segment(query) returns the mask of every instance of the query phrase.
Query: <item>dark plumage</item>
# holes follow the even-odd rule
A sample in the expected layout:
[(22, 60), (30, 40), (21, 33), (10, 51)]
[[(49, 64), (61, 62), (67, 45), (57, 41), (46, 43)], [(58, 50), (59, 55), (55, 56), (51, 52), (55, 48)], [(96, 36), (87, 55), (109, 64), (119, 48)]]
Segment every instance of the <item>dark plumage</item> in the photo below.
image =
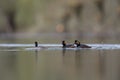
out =
[(63, 48), (75, 48), (74, 44), (66, 44), (66, 42), (64, 41), (62, 41)]
[(84, 44), (82, 44), (77, 40), (76, 39), (74, 45), (75, 43), (77, 47), (82, 48), (90, 48), (92, 47)]
[(35, 47), (38, 47), (38, 42), (35, 42)]
[(39, 46), (37, 41), (35, 41), (35, 47), (42, 48), (42, 49), (49, 48), (44, 46)]

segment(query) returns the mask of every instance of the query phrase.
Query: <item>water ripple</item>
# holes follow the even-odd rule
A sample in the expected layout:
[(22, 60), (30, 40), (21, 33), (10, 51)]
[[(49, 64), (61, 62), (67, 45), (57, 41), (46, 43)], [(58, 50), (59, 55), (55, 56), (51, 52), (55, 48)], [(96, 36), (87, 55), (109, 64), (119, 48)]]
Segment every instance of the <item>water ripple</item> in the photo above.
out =
[[(40, 50), (62, 50), (62, 45), (60, 44), (40, 44), (38, 45), (43, 47), (40, 47), (36, 48), (35, 49), (34, 44), (0, 44), (0, 51), (25, 51)], [(86, 44), (93, 47), (88, 49), (92, 50), (111, 50), (120, 49), (120, 44)], [(65, 48), (68, 50), (73, 50), (80, 49), (84, 49), (82, 48)]]

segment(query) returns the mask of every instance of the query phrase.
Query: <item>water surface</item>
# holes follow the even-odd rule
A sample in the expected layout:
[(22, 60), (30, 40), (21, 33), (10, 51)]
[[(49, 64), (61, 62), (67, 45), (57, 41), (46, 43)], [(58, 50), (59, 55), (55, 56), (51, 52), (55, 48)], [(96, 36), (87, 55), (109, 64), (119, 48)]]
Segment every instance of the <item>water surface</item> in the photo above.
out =
[[(57, 34), (39, 34), (35, 35), (31, 34), (27, 34), (23, 33), (24, 34), (8, 34), (4, 35), (4, 34), (0, 36), (0, 80), (120, 80), (119, 73), (120, 75), (120, 48), (119, 39), (114, 37), (107, 37), (94, 38), (88, 35), (85, 39), (84, 37), (77, 39), (79, 40), (83, 43), (85, 43), (91, 46), (93, 47), (89, 49), (73, 48), (69, 48), (63, 49), (61, 44), (61, 41), (65, 39), (67, 43), (69, 43), (73, 42), (76, 37), (74, 36), (69, 36), (72, 38), (66, 39), (65, 38), (65, 35)], [(39, 42), (39, 46), (43, 46), (48, 48), (39, 48), (41, 47), (35, 48), (34, 45), (35, 40)]]
[(34, 44), (8, 44), (2, 43), (4, 44), (0, 44), (0, 80), (118, 80), (120, 79), (119, 75), (120, 71), (119, 72), (120, 68), (120, 44), (87, 44), (93, 47), (90, 49), (84, 49), (70, 48), (64, 49), (60, 47), (63, 45), (59, 44), (39, 44), (39, 46), (42, 46), (49, 47), (44, 49), (34, 47)]

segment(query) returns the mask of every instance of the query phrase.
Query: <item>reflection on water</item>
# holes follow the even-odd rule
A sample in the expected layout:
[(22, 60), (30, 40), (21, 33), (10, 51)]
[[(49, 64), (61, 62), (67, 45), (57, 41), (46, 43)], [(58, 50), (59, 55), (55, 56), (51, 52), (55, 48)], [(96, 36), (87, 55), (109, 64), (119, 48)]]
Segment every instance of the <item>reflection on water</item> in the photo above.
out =
[(38, 50), (28, 51), (1, 51), (0, 54), (0, 80), (119, 80), (120, 66), (120, 54), (120, 50), (98, 50), (80, 49), (72, 50), (64, 49), (62, 50), (42, 50), (36, 51)]
[[(91, 48), (93, 49), (62, 49), (60, 44), (63, 39), (63, 37), (59, 35), (50, 35), (53, 37), (48, 37), (48, 33), (46, 37), (41, 35), (37, 38), (38, 36), (34, 37), (33, 38), (34, 34), (31, 38), (31, 34), (26, 40), (26, 35), (13, 35), (11, 39), (11, 34), (7, 39), (4, 35), (0, 40), (1, 44), (0, 45), (0, 80), (120, 80), (119, 74), (120, 72), (120, 61), (119, 63), (120, 57), (120, 44), (87, 44), (93, 47)], [(53, 48), (43, 49), (38, 49), (34, 48), (34, 44), (33, 44), (36, 39), (41, 42), (39, 42), (39, 46), (50, 46)], [(112, 43), (116, 42), (111, 39), (107, 39), (107, 41), (105, 42)], [(88, 42), (86, 41), (91, 39), (83, 39), (79, 40), (82, 42), (83, 41)], [(52, 43), (58, 43), (56, 44), (40, 44), (43, 43), (47, 43), (45, 42)], [(53, 40), (54, 38), (55, 36), (57, 40)], [(90, 40), (93, 41), (97, 39), (95, 39), (93, 40)], [(58, 48), (55, 47), (58, 46)]]
[(17, 73), (15, 72), (17, 71), (16, 67), (17, 69), (16, 64), (16, 59), (17, 57), (16, 52), (12, 51), (14, 52), (0, 52), (0, 80), (15, 80), (17, 77)]

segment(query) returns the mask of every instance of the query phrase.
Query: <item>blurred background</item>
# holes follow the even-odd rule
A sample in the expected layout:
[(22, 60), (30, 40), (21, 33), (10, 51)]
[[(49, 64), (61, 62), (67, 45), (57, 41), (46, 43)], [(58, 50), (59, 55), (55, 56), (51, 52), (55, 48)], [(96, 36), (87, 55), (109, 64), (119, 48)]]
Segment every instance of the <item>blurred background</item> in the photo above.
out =
[[(33, 50), (27, 51), (25, 49), (32, 46), (25, 46), (20, 47), (16, 46), (16, 44), (21, 46), (21, 44), (27, 45), (32, 44), (34, 49), (34, 41), (38, 41), (40, 45), (41, 44), (61, 44), (62, 39), (72, 43), (76, 39), (80, 40), (83, 43), (94, 44), (98, 43), (99, 44), (103, 43), (103, 47), (107, 43), (111, 44), (114, 43), (119, 45), (120, 41), (120, 34), (119, 36), (120, 28), (120, 0), (0, 0), (0, 80), (120, 80), (119, 74), (120, 72), (120, 50), (93, 50), (84, 49), (76, 50), (57, 50), (55, 49), (35, 51)], [(9, 44), (12, 47), (8, 47)], [(116, 47), (115, 45), (112, 47)]]
[[(95, 42), (102, 42), (119, 43), (120, 37), (119, 39), (119, 35), (120, 27), (119, 29), (120, 23), (120, 18), (119, 20), (120, 14), (120, 0), (48, 0), (4, 0), (0, 0), (0, 37), (7, 37), (3, 35), (6, 34), (7, 34), (7, 36), (11, 34), (22, 34), (22, 36), (27, 35), (27, 36), (31, 36), (31, 34), (44, 34), (44, 36), (49, 34), (51, 37), (56, 35), (56, 37), (57, 37), (62, 34), (63, 39), (82, 39), (86, 40), (86, 42), (94, 43)], [(111, 40), (112, 39), (114, 40), (112, 41), (105, 41), (105, 39)], [(113, 41), (117, 39), (117, 41), (115, 42)], [(95, 39), (99, 39), (96, 41), (95, 40)], [(89, 42), (88, 40), (89, 38)]]

